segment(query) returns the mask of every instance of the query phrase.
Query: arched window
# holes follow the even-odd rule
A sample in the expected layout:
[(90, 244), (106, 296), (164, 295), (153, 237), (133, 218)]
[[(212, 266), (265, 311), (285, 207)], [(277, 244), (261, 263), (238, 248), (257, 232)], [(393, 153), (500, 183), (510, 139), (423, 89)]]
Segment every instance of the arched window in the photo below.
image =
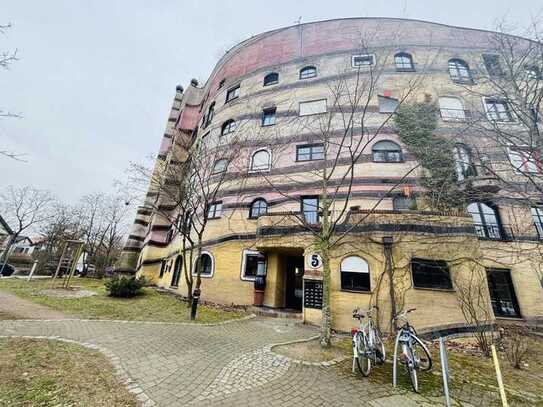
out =
[(465, 120), (466, 117), (463, 103), (461, 99), (454, 97), (440, 97), (439, 100), (440, 113), (443, 120)]
[(279, 74), (275, 72), (273, 72), (268, 74), (264, 77), (263, 86), (268, 86), (273, 85), (278, 83), (279, 79)]
[(412, 56), (411, 54), (403, 52), (402, 52), (395, 54), (394, 59), (397, 72), (398, 71), (414, 71), (414, 66)]
[(251, 218), (258, 218), (258, 217), (267, 213), (267, 208), (268, 206), (266, 200), (260, 198), (258, 199), (257, 199), (251, 204), (249, 216)]
[(467, 209), (469, 214), (472, 216), (477, 235), (484, 238), (495, 239), (501, 239), (501, 228), (498, 216), (495, 210), (486, 204), (480, 202), (476, 202), (468, 205)]
[(470, 150), (466, 146), (458, 144), (454, 147), (453, 152), (455, 161), (455, 165), (457, 177), (458, 180), (461, 181), (468, 177), (477, 175), (475, 167), (474, 167)]
[(253, 154), (251, 161), (250, 170), (253, 171), (268, 171), (270, 168), (270, 153), (266, 150), (259, 150)]
[(464, 60), (458, 59), (451, 59), (448, 64), (449, 74), (451, 78), (454, 82), (467, 83), (472, 83), (473, 81), (472, 77), (471, 72), (468, 65)]
[(213, 168), (212, 174), (218, 174), (226, 171), (227, 165), (227, 160), (225, 159), (220, 159), (216, 161)]
[(179, 281), (181, 273), (182, 263), (182, 256), (178, 255), (175, 261), (174, 270), (171, 282), (171, 286), (176, 287), (178, 286)]
[(402, 162), (402, 156), (401, 149), (399, 145), (391, 141), (384, 140), (378, 142), (374, 144), (372, 149), (373, 157), (373, 162)]
[(207, 127), (212, 121), (214, 116), (214, 112), (215, 102), (212, 102), (209, 107), (208, 110), (207, 117), (205, 123), (205, 127)]
[[(214, 260), (212, 256), (209, 252), (202, 252), (201, 257), (201, 274), (200, 272), (201, 277), (208, 277), (208, 278), (213, 276), (214, 268)], [(197, 273), (197, 258), (195, 261), (194, 268), (194, 273), (192, 274), (196, 275)]]
[(299, 78), (301, 79), (305, 79), (312, 78), (317, 76), (317, 68), (314, 66), (307, 66), (303, 68), (302, 68), (299, 73)]
[(224, 136), (229, 134), (235, 131), (237, 124), (234, 120), (231, 119), (224, 122), (221, 127), (221, 136)]
[(351, 256), (343, 259), (341, 263), (341, 289), (345, 290), (362, 291), (371, 291), (369, 268), (367, 262), (363, 259), (357, 256)]

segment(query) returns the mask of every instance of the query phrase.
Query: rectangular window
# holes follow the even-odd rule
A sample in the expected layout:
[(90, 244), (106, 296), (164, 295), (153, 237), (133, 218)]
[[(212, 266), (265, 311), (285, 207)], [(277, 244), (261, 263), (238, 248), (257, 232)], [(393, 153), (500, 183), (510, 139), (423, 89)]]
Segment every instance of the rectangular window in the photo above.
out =
[(503, 76), (504, 74), (503, 70), (501, 65), (500, 56), (495, 54), (483, 54), (482, 56), (486, 70), (490, 76)]
[(394, 113), (398, 107), (399, 103), (398, 99), (397, 99), (390, 97), (378, 95), (379, 111), (379, 113)]
[(353, 55), (352, 58), (352, 66), (355, 67), (369, 67), (375, 65), (375, 55), (371, 54), (366, 54), (364, 55)]
[(318, 100), (303, 102), (299, 102), (299, 116), (304, 116), (316, 114), (326, 113), (327, 109), (327, 99), (322, 99)]
[(541, 163), (540, 158), (535, 151), (531, 151), (530, 149), (513, 148), (509, 148), (508, 151), (509, 159), (511, 164), (514, 168), (515, 172), (520, 174), (525, 173), (541, 173)]
[(494, 314), (497, 317), (520, 317), (520, 312), (513, 284), (510, 270), (506, 269), (487, 269), (487, 274), (488, 284), (491, 302)]
[(226, 102), (230, 102), (230, 101), (238, 98), (239, 97), (240, 89), (240, 85), (237, 85), (237, 86), (228, 90), (226, 94)]
[(267, 108), (263, 110), (262, 117), (262, 126), (268, 126), (275, 125), (276, 121), (276, 108), (274, 107), (272, 108)]
[(492, 121), (496, 121), (507, 122), (513, 121), (513, 117), (510, 110), (509, 105), (505, 100), (501, 99), (489, 98), (485, 98), (484, 101), (488, 119)]
[(209, 205), (208, 213), (207, 215), (207, 219), (216, 219), (221, 217), (222, 215), (222, 201), (217, 201), (219, 202), (214, 202)]
[(261, 253), (257, 251), (251, 250), (244, 250), (243, 253), (242, 263), (241, 278), (243, 280), (254, 280), (256, 276), (265, 276), (267, 266), (266, 261), (266, 257)]
[(301, 207), (302, 211), (305, 221), (309, 224), (318, 224), (319, 220), (318, 211), (319, 201), (318, 197), (302, 197), (301, 203)]
[(411, 267), (414, 287), (417, 288), (444, 289), (451, 289), (453, 288), (447, 263), (441, 260), (431, 260), (416, 258), (411, 259)]
[(319, 160), (324, 159), (324, 144), (314, 144), (312, 145), (307, 145), (297, 146), (296, 153), (296, 161), (308, 161)]

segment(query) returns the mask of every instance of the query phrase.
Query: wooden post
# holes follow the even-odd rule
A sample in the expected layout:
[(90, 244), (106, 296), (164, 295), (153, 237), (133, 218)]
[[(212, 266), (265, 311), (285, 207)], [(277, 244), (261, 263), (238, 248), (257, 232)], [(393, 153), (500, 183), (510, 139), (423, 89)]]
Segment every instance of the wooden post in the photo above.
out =
[(507, 400), (504, 386), (500, 367), (499, 365), (499, 361), (497, 356), (496, 349), (494, 344), (492, 344), (491, 347), (492, 355), (495, 367), (498, 385), (501, 398), (502, 404), (503, 407), (508, 407), (508, 403)]
[(27, 282), (30, 282), (32, 278), (36, 268), (37, 268), (38, 260), (34, 260), (34, 262), (32, 266), (31, 270), (27, 279)]

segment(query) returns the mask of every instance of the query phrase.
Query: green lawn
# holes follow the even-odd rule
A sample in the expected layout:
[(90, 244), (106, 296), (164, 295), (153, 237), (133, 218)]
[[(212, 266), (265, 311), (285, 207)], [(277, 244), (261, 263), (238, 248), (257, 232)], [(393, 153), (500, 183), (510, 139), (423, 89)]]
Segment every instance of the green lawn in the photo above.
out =
[(136, 398), (120, 384), (113, 372), (113, 368), (107, 359), (100, 352), (87, 349), (78, 345), (55, 341), (12, 338), (0, 340), (0, 405), (7, 406), (137, 406)]
[[(96, 291), (98, 295), (81, 298), (52, 298), (38, 293), (42, 290), (51, 288), (51, 280), (35, 280), (30, 282), (18, 279), (0, 279), (0, 289), (11, 293), (23, 298), (49, 307), (75, 317), (93, 319), (133, 320), (171, 322), (184, 322), (189, 321), (189, 310), (187, 303), (170, 294), (158, 292), (152, 288), (144, 288), (144, 294), (130, 299), (113, 298), (108, 296), (104, 287), (105, 280), (101, 280), (82, 278), (76, 278), (72, 280), (71, 287), (76, 286), (88, 290)], [(211, 306), (199, 306), (196, 323), (210, 323), (239, 318), (248, 315), (240, 311), (227, 311)]]

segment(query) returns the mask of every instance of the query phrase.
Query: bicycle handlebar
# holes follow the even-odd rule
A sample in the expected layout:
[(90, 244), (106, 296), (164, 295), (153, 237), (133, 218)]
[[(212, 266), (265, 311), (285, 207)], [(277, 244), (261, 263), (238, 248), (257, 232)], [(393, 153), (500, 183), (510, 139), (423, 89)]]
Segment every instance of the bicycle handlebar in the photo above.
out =
[(396, 320), (400, 318), (404, 318), (407, 314), (412, 312), (417, 310), (415, 309), (417, 308), (412, 308), (403, 311), (397, 314), (393, 319), (394, 320)]

